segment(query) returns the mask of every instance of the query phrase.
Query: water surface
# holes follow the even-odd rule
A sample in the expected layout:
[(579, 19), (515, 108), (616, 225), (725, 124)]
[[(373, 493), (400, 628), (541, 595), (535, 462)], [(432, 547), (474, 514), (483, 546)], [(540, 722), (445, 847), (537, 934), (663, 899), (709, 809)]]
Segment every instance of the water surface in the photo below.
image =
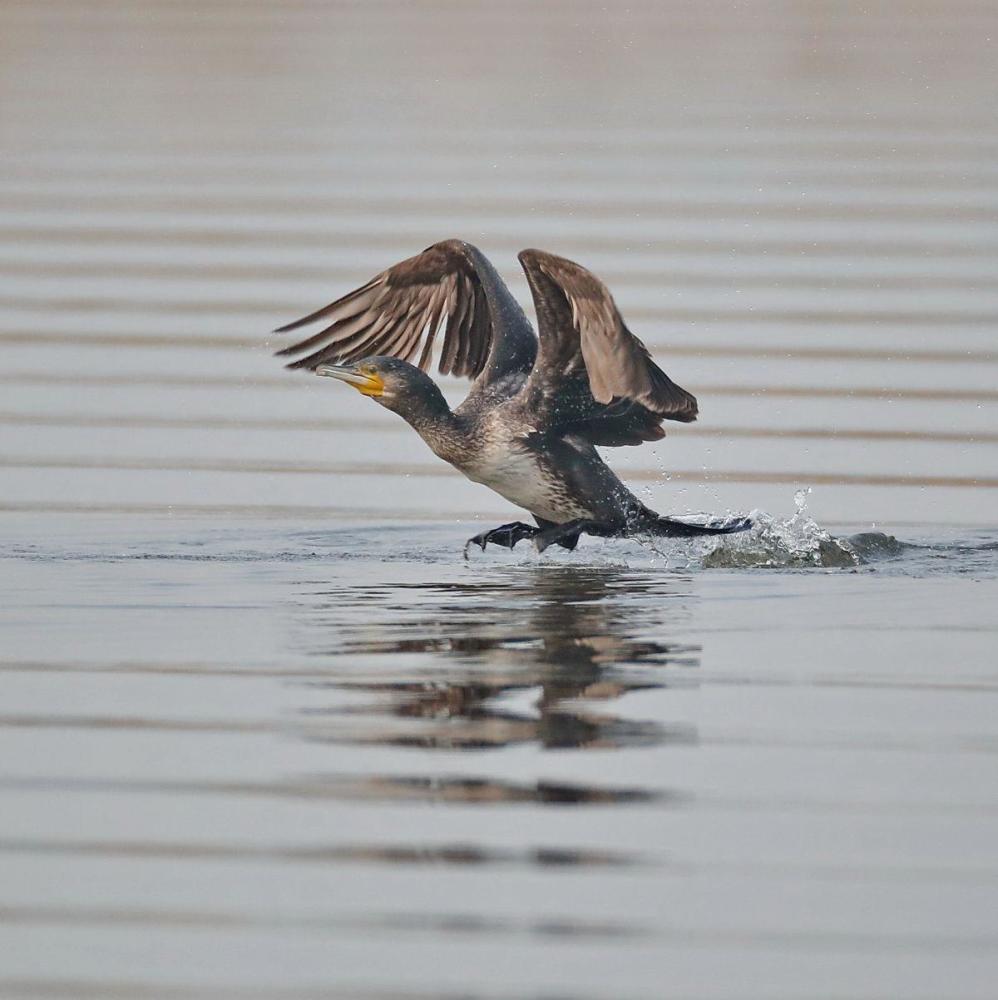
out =
[[(998, 197), (994, 5), (979, 2), (828, 4), (292, 2), (9, 2), (0, 8), (0, 994), (4, 999), (383, 998), (989, 998), (998, 979), (998, 811), (996, 688)], [(577, 259), (607, 280), (627, 321), (675, 380), (698, 395), (702, 417), (653, 447), (617, 450), (609, 458), (649, 504), (667, 514), (756, 512), (758, 529), (717, 545), (585, 541), (576, 553), (479, 552), (461, 559), (465, 538), (516, 516), (499, 497), (444, 468), (398, 420), (339, 385), (281, 371), (267, 331), (339, 295), (388, 265), (448, 236), (478, 243), (527, 302), (514, 253), (534, 245)]]
[[(40, 540), (32, 516), (13, 517), (2, 554), (5, 707), (0, 717), (5, 990), (11, 995), (79, 995), (83, 989), (159, 995), (461, 995), (664, 995), (734, 996), (809, 992), (817, 968), (834, 978), (841, 994), (867, 995), (874, 978), (908, 995), (931, 995), (959, 972), (963, 995), (984, 995), (994, 967), (998, 881), (994, 640), (998, 537), (973, 531), (906, 545), (881, 534), (852, 535), (856, 564), (846, 568), (760, 568), (802, 539), (784, 524), (753, 537), (656, 552), (635, 543), (587, 542), (572, 558), (520, 552), (462, 560), (462, 530), (446, 524), (384, 525), (129, 518), (125, 530), (96, 517), (70, 517)], [(704, 569), (707, 559), (743, 564), (754, 554), (756, 568)]]

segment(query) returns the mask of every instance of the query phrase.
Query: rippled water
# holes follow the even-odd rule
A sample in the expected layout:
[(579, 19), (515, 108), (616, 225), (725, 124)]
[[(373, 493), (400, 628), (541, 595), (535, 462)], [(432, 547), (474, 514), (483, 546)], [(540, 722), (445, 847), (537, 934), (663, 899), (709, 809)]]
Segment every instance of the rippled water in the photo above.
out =
[[(517, 551), (462, 560), (460, 526), (198, 521), (69, 517), (40, 539), (33, 518), (12, 518), (1, 554), (4, 707), (0, 715), (3, 992), (11, 996), (574, 996), (747, 995), (811, 993), (818, 972), (833, 978), (840, 995), (870, 995), (871, 981), (908, 995), (926, 995), (959, 978), (963, 995), (987, 995), (995, 957), (996, 840), (994, 610), (998, 596), (998, 536), (984, 531), (827, 534), (803, 513), (740, 537), (655, 551), (636, 542), (585, 541), (574, 556)], [(852, 556), (848, 568), (823, 568), (829, 543)]]
[[(992, 998), (998, 978), (998, 727), (996, 719), (998, 372), (998, 126), (994, 66), (998, 8), (975, 0), (822, 4), (429, 2), (8, 0), (0, 12), (0, 998), (309, 999)], [(698, 395), (702, 418), (659, 444), (607, 456), (648, 504), (669, 515), (753, 513), (753, 531), (713, 541), (584, 540), (576, 552), (461, 552), (466, 537), (516, 516), (498, 497), (444, 468), (398, 420), (340, 386), (281, 371), (267, 331), (355, 286), (389, 264), (447, 236), (478, 243), (527, 302), (514, 253), (534, 245), (578, 259), (607, 280), (626, 319), (676, 381)]]

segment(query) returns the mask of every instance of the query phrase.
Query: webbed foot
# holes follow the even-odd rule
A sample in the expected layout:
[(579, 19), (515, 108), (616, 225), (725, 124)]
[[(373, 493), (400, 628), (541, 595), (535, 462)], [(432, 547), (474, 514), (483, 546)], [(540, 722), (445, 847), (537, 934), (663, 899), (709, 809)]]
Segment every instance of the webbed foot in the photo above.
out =
[(541, 529), (518, 521), (509, 523), (481, 533), (469, 539), (466, 543), (464, 549), (464, 558), (468, 559), (468, 552), (471, 545), (477, 545), (484, 551), (489, 543), (512, 549), (519, 541), (535, 537)]
[(542, 552), (552, 544), (556, 544), (571, 551), (576, 548), (581, 534), (585, 533), (601, 537), (612, 537), (622, 533), (619, 526), (588, 519), (577, 519), (549, 527), (537, 532), (534, 537), (534, 544), (538, 552)]

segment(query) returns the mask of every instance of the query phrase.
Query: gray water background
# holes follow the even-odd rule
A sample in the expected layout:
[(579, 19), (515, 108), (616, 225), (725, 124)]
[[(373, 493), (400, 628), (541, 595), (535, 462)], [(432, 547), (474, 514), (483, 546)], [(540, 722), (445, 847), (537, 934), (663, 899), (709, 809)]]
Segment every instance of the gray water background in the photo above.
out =
[[(0, 5), (0, 996), (7, 998), (993, 997), (998, 976), (998, 792), (996, 703), (998, 319), (998, 8), (986, 3), (670, 4), (92, 2)], [(656, 446), (610, 452), (613, 465), (663, 513), (757, 511), (759, 529), (722, 545), (587, 541), (576, 554), (459, 554), (465, 537), (516, 513), (437, 462), (400, 422), (344, 387), (280, 370), (268, 332), (436, 240), (457, 235), (482, 246), (526, 303), (514, 252), (535, 245), (578, 259), (608, 281), (626, 318), (675, 380), (698, 395), (703, 416)]]

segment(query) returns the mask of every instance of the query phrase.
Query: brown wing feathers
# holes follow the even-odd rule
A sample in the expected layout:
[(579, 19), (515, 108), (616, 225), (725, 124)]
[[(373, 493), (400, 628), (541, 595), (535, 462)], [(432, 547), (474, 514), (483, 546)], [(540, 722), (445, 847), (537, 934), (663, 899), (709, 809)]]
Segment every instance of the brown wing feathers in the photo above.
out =
[[(643, 343), (628, 330), (606, 286), (589, 271), (563, 258), (537, 250), (525, 250), (519, 256), (532, 290), (538, 318), (540, 350), (526, 389), (537, 411), (559, 424), (570, 409), (594, 436), (647, 440), (660, 436), (660, 420), (693, 421), (697, 415), (697, 399), (676, 384), (655, 364)], [(326, 362), (347, 362), (373, 355), (390, 355), (429, 368), (436, 339), (444, 326), (439, 372), (475, 378), (485, 369), (495, 335), (487, 296), (474, 260), (493, 274), (474, 249), (455, 239), (437, 244), (375, 276), (371, 281), (307, 316), (278, 329), (284, 333), (325, 320), (327, 324), (316, 333), (278, 352), (281, 356), (298, 356), (287, 367), (313, 369)]]
[(628, 330), (607, 288), (591, 272), (568, 260), (537, 250), (526, 250), (519, 255), (537, 307), (541, 348), (538, 365), (555, 362), (563, 375), (585, 366), (591, 393), (596, 402), (608, 405), (615, 400), (632, 400), (661, 418), (687, 422), (697, 419), (696, 398), (674, 383), (654, 362), (644, 344)]
[(417, 364), (425, 371), (429, 366), (435, 341), (445, 314), (447, 318), (439, 366), (440, 373), (476, 377), (484, 368), (493, 335), (487, 303), (479, 280), (460, 240), (441, 242), (377, 275), (371, 281), (330, 304), (275, 331), (282, 334), (322, 320), (332, 321), (317, 333), (276, 353), (282, 356), (302, 355), (287, 367), (313, 369), (322, 363), (354, 361), (371, 355), (389, 355)]

